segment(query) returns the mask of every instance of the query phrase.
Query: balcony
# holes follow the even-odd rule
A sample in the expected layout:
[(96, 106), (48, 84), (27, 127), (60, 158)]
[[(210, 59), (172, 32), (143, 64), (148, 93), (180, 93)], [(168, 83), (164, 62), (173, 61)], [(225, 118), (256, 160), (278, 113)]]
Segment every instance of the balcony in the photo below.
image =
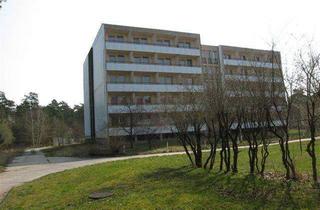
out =
[(116, 41), (106, 41), (106, 49), (109, 50), (129, 51), (140, 52), (160, 53), (169, 54), (181, 55), (196, 56), (200, 56), (200, 49), (196, 48), (188, 48), (175, 45), (160, 45), (155, 43), (149, 44), (151, 43), (140, 43)]
[(134, 112), (148, 113), (165, 112), (171, 112), (191, 110), (191, 106), (189, 105), (176, 105), (178, 106), (171, 104), (157, 104), (151, 103), (153, 104), (144, 104), (134, 105), (114, 104), (108, 104), (108, 113), (111, 114), (127, 113)]
[[(152, 134), (169, 133), (176, 132), (176, 128), (173, 126), (167, 125), (163, 125), (165, 126), (158, 126), (140, 127), (135, 127), (134, 129), (136, 134), (141, 135), (146, 134), (150, 134), (150, 129), (152, 132)], [(127, 136), (128, 134), (125, 130), (125, 129), (128, 130), (128, 128), (123, 129), (123, 128), (116, 127), (110, 128), (112, 127), (108, 128), (108, 135), (111, 136)]]
[(106, 70), (117, 71), (124, 71), (145, 72), (150, 72), (169, 73), (173, 73), (194, 74), (201, 74), (202, 70), (200, 66), (188, 66), (170, 65), (166, 65), (154, 63), (146, 63), (148, 64), (142, 63), (129, 63), (111, 62), (107, 62), (106, 65)]
[(279, 65), (278, 64), (274, 64), (269, 62), (253, 61), (249, 60), (231, 59), (224, 59), (224, 65), (239, 66), (253, 67), (260, 68), (269, 68), (278, 69), (279, 67)]
[(257, 82), (262, 81), (269, 82), (282, 83), (283, 81), (282, 77), (275, 77), (273, 78), (269, 76), (264, 76), (266, 77), (261, 76), (261, 77), (254, 75), (249, 75), (231, 74), (225, 74), (225, 78), (228, 79), (233, 80), (244, 81), (248, 81)]
[(107, 83), (107, 92), (186, 92), (191, 90), (194, 91), (201, 91), (202, 89), (202, 85), (193, 85), (185, 84), (187, 85), (181, 84), (168, 84), (148, 83)]
[(108, 107), (108, 113), (112, 114), (123, 113), (130, 113), (129, 106), (131, 110), (138, 110), (141, 112), (149, 113), (165, 111), (166, 110), (172, 108), (172, 105), (154, 104), (133, 105), (119, 105), (109, 104)]

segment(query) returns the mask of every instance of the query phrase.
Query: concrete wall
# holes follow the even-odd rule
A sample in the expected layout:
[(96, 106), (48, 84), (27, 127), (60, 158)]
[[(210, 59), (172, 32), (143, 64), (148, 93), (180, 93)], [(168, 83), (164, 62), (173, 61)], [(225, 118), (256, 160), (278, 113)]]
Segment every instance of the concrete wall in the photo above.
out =
[(105, 138), (107, 135), (107, 128), (106, 130), (107, 122), (107, 113), (106, 84), (105, 61), (105, 46), (104, 27), (102, 24), (93, 45), (93, 54), (94, 76), (94, 84), (95, 116), (96, 138)]
[(88, 56), (87, 56), (83, 65), (83, 79), (84, 99), (84, 122), (85, 138), (90, 138), (91, 134), (90, 121), (90, 116), (89, 97), (89, 84), (88, 65)]

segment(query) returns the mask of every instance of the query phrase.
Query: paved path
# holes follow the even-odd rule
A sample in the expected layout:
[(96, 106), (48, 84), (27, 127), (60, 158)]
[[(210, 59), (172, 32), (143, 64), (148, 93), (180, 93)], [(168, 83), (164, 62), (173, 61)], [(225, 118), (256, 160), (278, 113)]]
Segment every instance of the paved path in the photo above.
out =
[[(49, 174), (63, 171), (69, 169), (106, 162), (122, 160), (137, 158), (142, 158), (158, 156), (164, 156), (182, 154), (186, 154), (183, 152), (163, 153), (157, 154), (137, 155), (133, 156), (117, 157), (102, 158), (90, 159), (84, 159), (68, 157), (46, 157), (40, 149), (38, 150), (26, 150), (24, 154), (15, 158), (8, 166), (5, 172), (0, 173), (0, 201), (4, 198), (7, 193), (14, 187), (21, 185), (24, 183), (37, 179), (41, 177)], [(299, 140), (293, 140), (289, 143), (299, 142)], [(248, 146), (242, 146), (238, 149), (248, 148)], [(307, 141), (310, 139), (303, 139), (300, 141)], [(278, 145), (278, 143), (273, 143), (269, 145)]]

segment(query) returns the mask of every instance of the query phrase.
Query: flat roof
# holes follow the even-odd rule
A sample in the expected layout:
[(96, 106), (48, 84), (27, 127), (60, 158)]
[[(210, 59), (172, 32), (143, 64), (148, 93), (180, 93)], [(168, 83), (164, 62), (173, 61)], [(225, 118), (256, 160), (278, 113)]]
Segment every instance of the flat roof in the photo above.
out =
[(187, 36), (193, 36), (195, 38), (200, 38), (200, 34), (194, 33), (185, 32), (175, 31), (159, 29), (149, 28), (138, 27), (130, 26), (118, 25), (112, 24), (108, 24), (104, 23), (103, 25), (106, 27), (116, 28), (121, 29), (131, 29), (139, 31), (150, 32), (158, 32), (163, 33), (170, 34), (174, 33)]

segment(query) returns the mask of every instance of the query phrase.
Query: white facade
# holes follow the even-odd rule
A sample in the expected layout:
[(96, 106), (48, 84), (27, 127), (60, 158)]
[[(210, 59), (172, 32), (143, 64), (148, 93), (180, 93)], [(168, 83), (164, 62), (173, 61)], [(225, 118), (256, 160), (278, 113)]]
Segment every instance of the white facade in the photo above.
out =
[[(143, 113), (162, 113), (166, 108), (170, 109), (170, 105), (161, 104), (160, 96), (167, 94), (179, 94), (191, 89), (201, 91), (203, 87), (202, 84), (196, 83), (192, 78), (201, 78), (203, 70), (202, 56), (203, 48), (200, 43), (200, 35), (188, 33), (129, 27), (103, 24), (100, 28), (91, 48), (92, 55), (87, 57), (83, 65), (84, 85), (84, 120), (85, 134), (86, 138), (100, 138), (105, 139), (111, 136), (127, 135), (122, 128), (112, 126), (112, 117), (118, 115), (124, 114), (129, 112), (126, 105), (114, 103), (111, 97), (130, 97), (134, 103), (135, 97), (147, 95), (158, 98), (149, 104), (138, 105), (143, 107)], [(232, 51), (233, 47), (219, 46), (204, 46), (212, 49), (214, 64), (221, 73), (221, 77), (222, 81), (229, 80), (246, 80), (254, 82), (262, 79), (255, 76), (247, 76), (240, 74), (229, 74), (226, 70), (230, 67), (236, 68), (259, 67), (270, 70), (282, 67), (264, 60), (252, 60), (240, 59), (238, 51), (238, 57), (228, 58), (225, 57), (226, 51)], [(170, 126), (163, 125), (153, 129), (155, 134), (172, 133), (175, 129)], [(153, 81), (135, 81), (135, 76), (153, 75)], [(174, 78), (175, 80), (165, 84), (160, 82), (160, 77)], [(140, 57), (148, 57), (148, 62), (137, 62), (135, 59)], [(158, 62), (158, 58), (171, 59), (173, 62), (164, 63)], [(284, 80), (280, 77), (273, 77), (274, 81), (281, 83)], [(119, 81), (112, 81), (112, 77), (120, 76), (119, 75), (123, 78)], [(190, 79), (186, 83), (178, 81), (184, 78)], [(229, 94), (234, 95), (239, 94), (231, 91)], [(142, 36), (143, 42), (137, 43)], [(241, 48), (238, 48), (241, 53), (245, 50)], [(90, 70), (93, 75), (90, 81)], [(120, 61), (115, 57), (120, 55)], [(165, 42), (166, 46), (158, 43)], [(272, 78), (265, 78), (267, 81)], [(141, 127), (136, 129), (144, 130)], [(114, 57), (110, 59), (111, 55)]]

